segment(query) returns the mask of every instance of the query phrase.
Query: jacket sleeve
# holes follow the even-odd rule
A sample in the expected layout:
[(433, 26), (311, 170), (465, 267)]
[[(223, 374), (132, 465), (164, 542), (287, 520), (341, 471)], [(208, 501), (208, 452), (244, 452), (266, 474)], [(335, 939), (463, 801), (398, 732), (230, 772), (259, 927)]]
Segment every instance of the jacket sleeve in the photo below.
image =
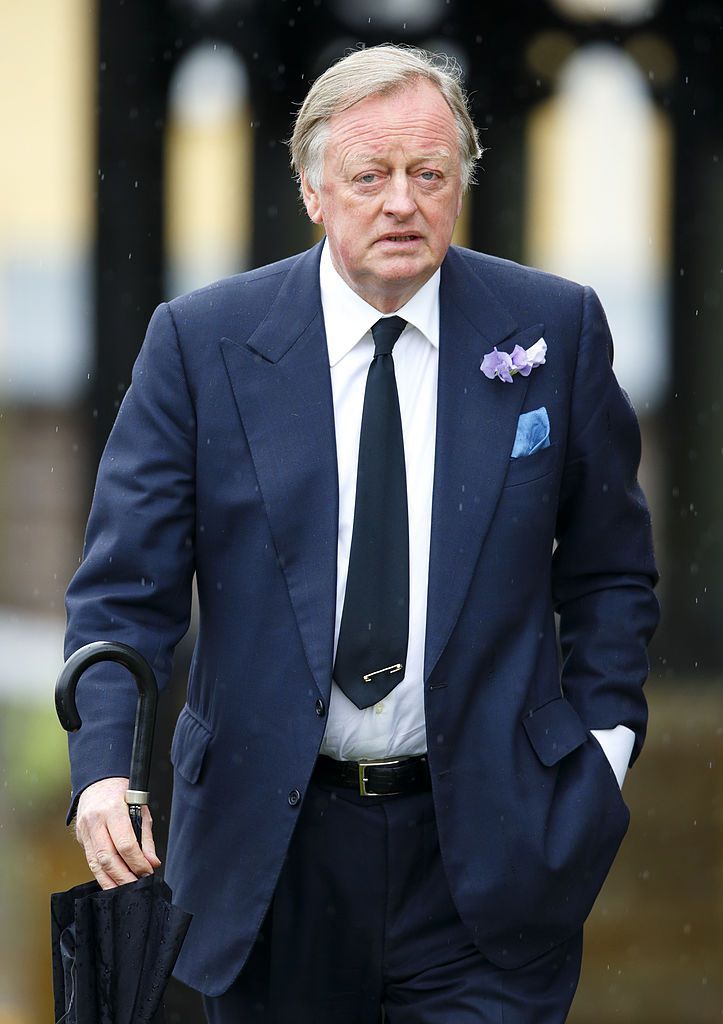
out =
[(645, 736), (647, 708), (642, 688), (648, 672), (647, 646), (658, 623), (659, 611), (653, 588), (657, 580), (648, 507), (636, 477), (641, 454), (639, 426), (628, 398), (619, 386), (612, 370), (612, 342), (604, 313), (595, 292), (584, 288), (577, 361), (572, 386), (568, 440), (561, 488), (552, 576), (553, 600), (560, 619), (563, 691), (590, 729), (607, 729), (623, 723), (636, 733), (631, 763), (637, 757)]
[[(114, 640), (129, 644), (143, 654), (154, 670), (160, 689), (168, 682), (174, 648), (189, 626), (194, 562), (194, 512), (195, 416), (171, 311), (165, 303), (155, 310), (133, 372), (131, 385), (123, 401), (100, 464), (81, 563), (67, 590), (66, 657), (93, 640)], [(69, 738), (72, 790), (70, 820), (80, 791), (101, 778), (128, 775), (137, 693), (132, 677), (117, 665), (101, 664), (87, 670), (78, 684), (77, 701), (83, 727)]]

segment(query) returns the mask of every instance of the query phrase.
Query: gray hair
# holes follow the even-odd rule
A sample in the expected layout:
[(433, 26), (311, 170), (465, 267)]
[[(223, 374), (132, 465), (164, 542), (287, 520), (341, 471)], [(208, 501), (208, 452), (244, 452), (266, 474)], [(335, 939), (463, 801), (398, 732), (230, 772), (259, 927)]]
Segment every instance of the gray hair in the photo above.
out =
[(385, 44), (372, 47), (356, 49), (327, 69), (312, 85), (296, 117), (290, 144), (292, 169), (299, 181), (302, 168), (311, 187), (318, 190), (321, 185), (329, 122), (332, 116), (371, 96), (390, 94), (420, 79), (429, 81), (437, 87), (450, 108), (456, 123), (459, 141), (462, 186), (466, 190), (474, 180), (475, 163), (482, 154), (476, 129), (470, 115), (467, 97), (461, 85), (462, 71), (457, 61), (446, 54), (437, 54), (404, 45)]

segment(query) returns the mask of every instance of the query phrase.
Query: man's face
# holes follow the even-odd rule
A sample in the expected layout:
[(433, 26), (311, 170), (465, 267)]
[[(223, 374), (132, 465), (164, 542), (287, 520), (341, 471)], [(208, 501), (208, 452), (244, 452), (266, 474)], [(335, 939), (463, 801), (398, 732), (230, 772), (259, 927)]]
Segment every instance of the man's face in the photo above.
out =
[(461, 206), (462, 196), (458, 134), (453, 114), (435, 85), (422, 79), (388, 96), (372, 96), (331, 118), (326, 146), (322, 186), (315, 191), (302, 172), (302, 186), (307, 212), (314, 223), (324, 225), (334, 267), (354, 291), (382, 312), (395, 312), (434, 274), (445, 256)]

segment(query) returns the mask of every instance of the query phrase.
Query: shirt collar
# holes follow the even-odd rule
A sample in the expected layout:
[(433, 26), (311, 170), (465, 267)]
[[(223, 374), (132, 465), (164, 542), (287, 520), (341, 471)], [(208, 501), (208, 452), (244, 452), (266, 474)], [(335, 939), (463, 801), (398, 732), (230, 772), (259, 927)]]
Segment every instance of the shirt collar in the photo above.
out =
[[(322, 251), (320, 263), (320, 287), (330, 366), (336, 365), (360, 341), (382, 314), (353, 291), (334, 268), (326, 241)], [(435, 348), (439, 348), (439, 299), (440, 269), (395, 313), (413, 325)]]

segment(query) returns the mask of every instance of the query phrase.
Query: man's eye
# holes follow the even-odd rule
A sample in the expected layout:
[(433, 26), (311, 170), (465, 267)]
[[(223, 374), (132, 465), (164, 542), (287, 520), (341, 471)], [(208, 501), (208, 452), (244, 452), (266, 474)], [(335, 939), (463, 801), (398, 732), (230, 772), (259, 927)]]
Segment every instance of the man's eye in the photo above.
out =
[(358, 179), (359, 182), (365, 184), (372, 184), (376, 181), (378, 176), (374, 173), (370, 172), (369, 173), (361, 175)]
[(436, 180), (437, 176), (437, 172), (425, 170), (420, 173), (419, 177), (426, 181), (431, 181)]

